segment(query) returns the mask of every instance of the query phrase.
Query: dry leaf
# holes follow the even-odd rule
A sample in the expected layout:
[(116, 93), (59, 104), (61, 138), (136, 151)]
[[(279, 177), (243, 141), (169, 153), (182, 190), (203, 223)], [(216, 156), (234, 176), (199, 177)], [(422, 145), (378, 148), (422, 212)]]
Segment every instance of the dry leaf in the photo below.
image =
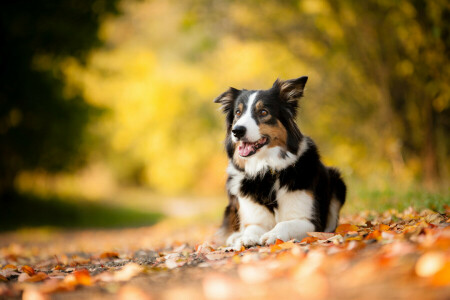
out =
[(5, 276), (1, 275), (0, 276), (0, 281), (2, 281), (7, 282), (8, 280)]
[(336, 235), (335, 233), (323, 232), (307, 232), (307, 235), (311, 237), (315, 237), (321, 240), (326, 240)]
[(39, 282), (49, 278), (47, 274), (43, 272), (38, 272), (26, 280), (26, 282)]
[(338, 226), (335, 231), (336, 233), (342, 235), (342, 236), (349, 232), (353, 231), (357, 231), (358, 229), (358, 227), (354, 225), (348, 224), (342, 224)]
[(35, 274), (35, 270), (31, 267), (27, 265), (24, 265), (21, 269), (21, 271), (26, 273), (31, 276)]
[(86, 269), (79, 269), (81, 270), (77, 270), (72, 274), (75, 276), (76, 282), (77, 284), (89, 286), (92, 285), (92, 279), (90, 274), (88, 270)]
[(101, 259), (103, 259), (110, 258), (108, 259), (115, 258), (119, 258), (119, 254), (116, 252), (103, 252), (100, 256)]
[(318, 240), (320, 240), (316, 237), (308, 236), (310, 237), (306, 237), (301, 240), (301, 243), (308, 243), (308, 244), (316, 241)]
[(4, 270), (6, 269), (17, 270), (17, 267), (16, 266), (11, 264), (9, 264), (5, 265), (2, 269)]

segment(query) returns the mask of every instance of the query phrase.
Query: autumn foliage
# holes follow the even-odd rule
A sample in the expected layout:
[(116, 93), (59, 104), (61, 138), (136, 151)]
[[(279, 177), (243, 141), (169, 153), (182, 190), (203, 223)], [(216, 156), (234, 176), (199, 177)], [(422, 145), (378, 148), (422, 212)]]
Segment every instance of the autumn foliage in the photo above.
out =
[[(143, 244), (134, 244), (135, 250), (130, 251), (131, 244), (116, 244), (114, 252), (107, 248), (105, 252), (70, 254), (63, 248), (41, 253), (26, 246), (12, 245), (0, 248), (0, 296), (15, 297), (22, 295), (26, 299), (36, 296), (44, 298), (55, 293), (72, 293), (76, 297), (99, 297), (113, 294), (122, 299), (133, 296), (137, 299), (190, 296), (198, 299), (267, 298), (290, 298), (325, 299), (334, 298), (359, 299), (363, 294), (365, 299), (395, 298), (410, 299), (444, 299), (448, 295), (450, 284), (450, 225), (449, 212), (442, 214), (429, 210), (418, 212), (411, 208), (401, 213), (393, 211), (377, 214), (366, 212), (344, 218), (335, 233), (309, 232), (307, 237), (300, 241), (295, 240), (287, 241), (277, 240), (275, 244), (264, 247), (259, 246), (235, 251), (207, 242), (192, 245), (190, 237), (184, 234), (185, 240), (175, 240), (168, 235), (170, 242), (150, 250), (142, 250)], [(113, 235), (119, 239), (121, 235), (142, 236), (142, 232), (136, 229)], [(156, 232), (167, 234), (163, 226), (145, 232), (160, 240)], [(86, 246), (84, 238), (78, 240), (77, 247)], [(201, 235), (194, 238), (201, 242)]]

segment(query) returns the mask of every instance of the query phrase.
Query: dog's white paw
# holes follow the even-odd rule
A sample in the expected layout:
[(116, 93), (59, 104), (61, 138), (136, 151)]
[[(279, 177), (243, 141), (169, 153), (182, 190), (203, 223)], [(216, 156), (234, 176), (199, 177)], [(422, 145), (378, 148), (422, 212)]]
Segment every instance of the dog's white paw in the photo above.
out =
[(226, 245), (230, 247), (233, 247), (237, 240), (238, 239), (243, 236), (241, 232), (235, 232), (232, 234), (227, 238)]
[(289, 240), (290, 239), (288, 234), (285, 232), (278, 230), (275, 227), (274, 229), (264, 234), (261, 238), (259, 242), (262, 245), (267, 245), (274, 244), (278, 238), (279, 239), (285, 241), (285, 242)]
[(260, 236), (259, 236), (255, 234), (244, 234), (235, 240), (233, 247), (236, 251), (240, 250), (242, 246), (247, 247), (249, 247), (254, 246), (259, 244)]

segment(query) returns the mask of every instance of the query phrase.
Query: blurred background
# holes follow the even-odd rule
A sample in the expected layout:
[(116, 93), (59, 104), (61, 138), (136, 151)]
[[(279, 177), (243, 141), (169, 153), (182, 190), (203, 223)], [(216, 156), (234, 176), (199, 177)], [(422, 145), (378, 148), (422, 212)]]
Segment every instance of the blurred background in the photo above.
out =
[(223, 147), (225, 129), (224, 118), (212, 100), (229, 87), (253, 89), (268, 89), (277, 78), (287, 79), (309, 75), (305, 99), (301, 100), (298, 122), (303, 133), (312, 137), (318, 145), (325, 163), (340, 168), (349, 186), (349, 196), (344, 212), (352, 213), (364, 210), (402, 209), (411, 205), (439, 210), (449, 203), (450, 154), (450, 3), (445, 0), (398, 0), (337, 1), (331, 0), (263, 1), (171, 0), (163, 1), (135, 0), (37, 0), (4, 2), (1, 9), (0, 152), (0, 231), (34, 226), (79, 227), (108, 227), (149, 225), (166, 217), (189, 218), (219, 222), (226, 200), (224, 185), (227, 160)]

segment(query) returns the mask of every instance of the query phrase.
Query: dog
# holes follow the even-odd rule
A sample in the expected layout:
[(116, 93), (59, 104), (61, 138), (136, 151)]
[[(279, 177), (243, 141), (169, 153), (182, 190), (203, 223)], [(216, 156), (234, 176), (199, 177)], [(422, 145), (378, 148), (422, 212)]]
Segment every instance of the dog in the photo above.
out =
[(287, 241), (292, 239), (301, 240), (310, 232), (333, 232), (337, 226), (340, 210), (345, 202), (346, 194), (346, 186), (337, 169), (324, 166), (320, 159), (317, 147), (311, 138), (303, 135), (296, 124), (296, 119), (299, 99), (303, 97), (307, 76), (284, 81), (277, 79), (269, 90), (251, 90), (230, 88), (216, 98), (213, 102), (221, 104), (222, 111), (226, 116), (226, 133), (225, 146), (229, 161), (227, 169), (228, 176), (226, 185), (229, 201), (219, 233), (226, 245), (238, 250), (243, 246), (267, 245), (275, 243), (277, 239)]

